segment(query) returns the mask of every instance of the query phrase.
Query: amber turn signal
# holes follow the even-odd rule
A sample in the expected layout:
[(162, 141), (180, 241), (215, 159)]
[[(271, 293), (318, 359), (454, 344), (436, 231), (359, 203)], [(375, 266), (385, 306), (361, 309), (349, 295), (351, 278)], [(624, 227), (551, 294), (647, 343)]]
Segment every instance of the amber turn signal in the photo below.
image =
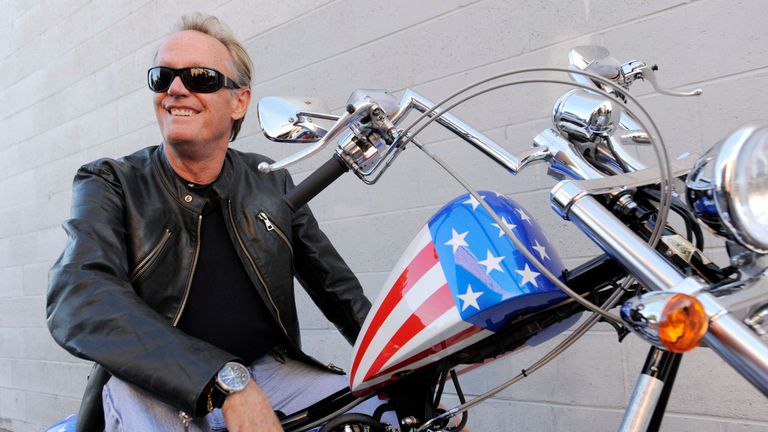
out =
[(664, 306), (658, 325), (658, 338), (666, 349), (672, 352), (683, 353), (691, 350), (699, 345), (708, 328), (708, 318), (701, 303), (694, 297), (684, 294), (675, 294)]

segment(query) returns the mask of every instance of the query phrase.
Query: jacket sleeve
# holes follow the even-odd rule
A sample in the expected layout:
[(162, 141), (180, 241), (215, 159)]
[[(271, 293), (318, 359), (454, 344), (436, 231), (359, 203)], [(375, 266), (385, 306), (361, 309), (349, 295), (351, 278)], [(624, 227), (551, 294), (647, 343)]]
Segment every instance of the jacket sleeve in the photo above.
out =
[(205, 387), (221, 366), (233, 356), (211, 345), (190, 336), (172, 326), (168, 319), (152, 309), (136, 294), (128, 280), (129, 269), (126, 240), (130, 234), (125, 230), (123, 193), (120, 180), (108, 162), (83, 166), (74, 179), (71, 217), (63, 225), (69, 239), (64, 250), (50, 271), (47, 304), (47, 325), (55, 341), (73, 355), (99, 363), (112, 374), (145, 389), (159, 399), (193, 415), (200, 415), (198, 402)]
[[(294, 257), (296, 277), (325, 316), (335, 325), (350, 344), (354, 343), (370, 308), (371, 304), (364, 294), (360, 283), (326, 236), (321, 230), (308, 206), (304, 205), (296, 211), (292, 222)], [(286, 191), (292, 189), (294, 185), (290, 175), (286, 174)]]

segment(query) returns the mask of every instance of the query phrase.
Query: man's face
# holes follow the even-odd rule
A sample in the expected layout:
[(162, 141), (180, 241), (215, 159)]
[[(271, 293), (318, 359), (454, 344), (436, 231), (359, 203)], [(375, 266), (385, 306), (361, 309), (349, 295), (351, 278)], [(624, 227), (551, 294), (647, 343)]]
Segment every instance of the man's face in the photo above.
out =
[[(177, 75), (167, 91), (154, 94), (155, 112), (165, 143), (172, 146), (197, 145), (214, 146), (227, 146), (233, 121), (242, 117), (245, 113), (250, 93), (248, 89), (231, 90), (223, 88), (213, 93), (195, 93), (188, 90)], [(188, 30), (174, 33), (158, 49), (156, 65), (177, 68), (200, 66), (214, 68), (230, 78), (237, 76), (229, 53), (223, 44), (211, 36), (195, 31)]]

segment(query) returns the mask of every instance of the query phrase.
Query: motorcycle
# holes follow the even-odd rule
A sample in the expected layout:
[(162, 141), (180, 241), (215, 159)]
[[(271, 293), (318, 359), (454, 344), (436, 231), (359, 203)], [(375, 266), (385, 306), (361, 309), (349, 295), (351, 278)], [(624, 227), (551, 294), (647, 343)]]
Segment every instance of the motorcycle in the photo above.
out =
[[(658, 431), (683, 353), (705, 344), (768, 397), (768, 289), (759, 284), (768, 264), (768, 122), (743, 125), (700, 157), (688, 155), (671, 161), (655, 123), (628, 90), (636, 80), (648, 80), (658, 93), (674, 96), (696, 96), (701, 90), (685, 93), (661, 89), (656, 78), (657, 68), (640, 61), (618, 62), (604, 47), (582, 46), (569, 50), (569, 68), (530, 68), (497, 75), (471, 85), (437, 103), (407, 89), (399, 100), (385, 90), (354, 90), (341, 116), (332, 115), (320, 99), (269, 97), (259, 100), (258, 117), (265, 135), (273, 141), (312, 144), (285, 159), (258, 167), (264, 172), (286, 168), (315, 154), (333, 142), (338, 142), (334, 155), (285, 196), (292, 209), (301, 207), (349, 170), (367, 184), (375, 184), (406, 148), (419, 147), (469, 191), (446, 204), (419, 231), (392, 270), (364, 324), (353, 350), (349, 387), (301, 411), (280, 418), (285, 431), (402, 431), (415, 432), (462, 431), (470, 408), (532, 374), (565, 350), (601, 320), (614, 326), (620, 339), (632, 332), (651, 345), (618, 431)], [(416, 138), (421, 131), (436, 122), (515, 176), (534, 164), (547, 164), (548, 174), (558, 181), (550, 193), (551, 209), (585, 233), (604, 253), (572, 269), (567, 269), (529, 211), (507, 196), (490, 191), (478, 191)], [(514, 155), (449, 112), (454, 108), (487, 92), (537, 81), (574, 86), (557, 100), (552, 111), (553, 126), (534, 136), (532, 148)], [(458, 378), (469, 371), (562, 334), (579, 322), (578, 326), (541, 359), (507, 381), (467, 402)], [(731, 264), (721, 268), (705, 256), (702, 225), (725, 241)], [(372, 415), (343, 414), (366, 399), (382, 395), (389, 401)], [(657, 166), (648, 167), (628, 150), (629, 145), (646, 145), (656, 149)], [(443, 409), (444, 388), (451, 381), (461, 405)], [(51, 427), (48, 431), (74, 431), (74, 416)], [(573, 81), (528, 77), (545, 73), (569, 74)], [(399, 425), (382, 423), (382, 413), (394, 410)], [(683, 221), (680, 229), (667, 221), (671, 211)], [(620, 317), (610, 311), (620, 304)]]

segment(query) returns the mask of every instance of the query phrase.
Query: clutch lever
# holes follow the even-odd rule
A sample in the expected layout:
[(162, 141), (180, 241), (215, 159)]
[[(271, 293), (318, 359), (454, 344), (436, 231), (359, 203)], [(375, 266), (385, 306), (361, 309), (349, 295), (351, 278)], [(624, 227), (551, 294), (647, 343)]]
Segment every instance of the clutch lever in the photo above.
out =
[(356, 107), (351, 104), (347, 105), (345, 112), (319, 141), (313, 145), (307, 147), (300, 151), (273, 163), (261, 162), (258, 166), (259, 171), (266, 173), (285, 168), (309, 157), (317, 153), (326, 146), (343, 131), (369, 114), (376, 103), (368, 101), (363, 103)]

